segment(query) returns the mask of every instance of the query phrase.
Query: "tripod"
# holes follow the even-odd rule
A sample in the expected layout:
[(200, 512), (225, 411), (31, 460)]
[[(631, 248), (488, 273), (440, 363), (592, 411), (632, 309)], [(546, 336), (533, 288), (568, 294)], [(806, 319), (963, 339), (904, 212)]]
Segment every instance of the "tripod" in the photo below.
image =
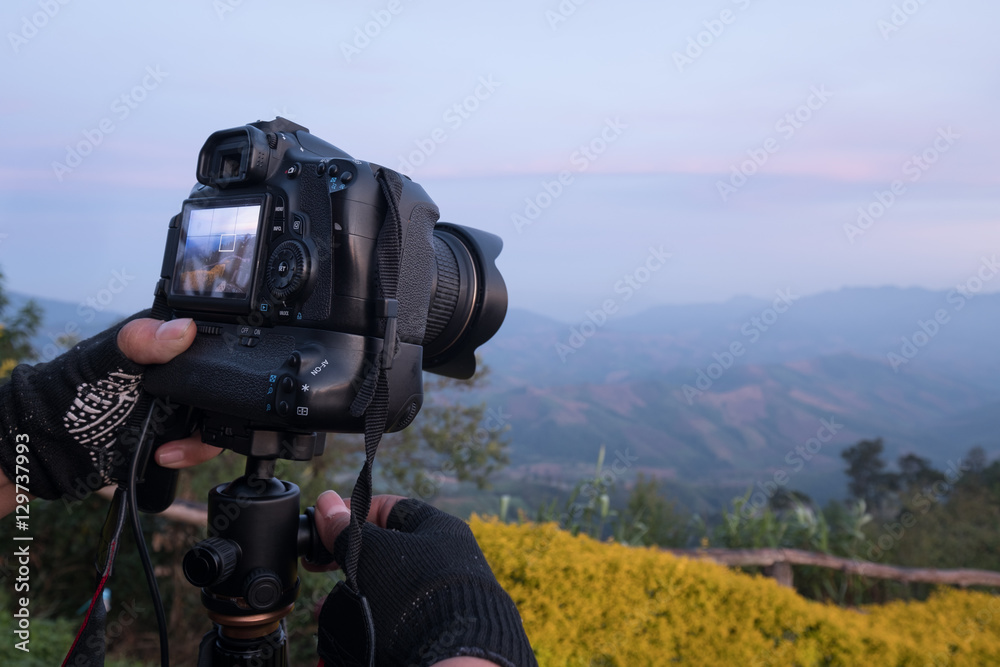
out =
[(281, 445), (280, 452), (248, 456), (244, 475), (226, 484), (221, 484), (210, 490), (208, 505), (209, 537), (192, 547), (183, 559), (183, 572), (190, 583), (201, 588), (201, 600), (214, 626), (200, 643), (198, 667), (288, 667), (288, 651), (284, 619), (292, 610), (299, 591), (297, 559), (304, 556), (317, 563), (329, 562), (332, 558), (323, 545), (316, 530), (312, 506), (299, 515), (300, 490), (294, 483), (274, 478), (275, 458), (290, 458), (288, 437), (293, 438), (301, 451), (315, 447), (306, 447), (316, 436), (278, 434), (274, 432), (258, 432), (253, 435), (256, 444)]

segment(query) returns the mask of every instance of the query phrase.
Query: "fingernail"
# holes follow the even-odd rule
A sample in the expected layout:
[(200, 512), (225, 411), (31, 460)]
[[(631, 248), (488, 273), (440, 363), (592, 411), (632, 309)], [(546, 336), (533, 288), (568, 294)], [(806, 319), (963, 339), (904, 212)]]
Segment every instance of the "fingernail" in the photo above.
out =
[(165, 466), (182, 461), (184, 457), (184, 453), (179, 449), (170, 449), (165, 451), (157, 453), (156, 460), (161, 466)]
[(340, 509), (338, 506), (342, 504), (339, 495), (331, 490), (323, 492), (317, 499), (316, 510), (319, 514), (325, 518), (329, 518), (333, 516), (336, 509)]
[(183, 337), (193, 322), (191, 318), (182, 318), (166, 322), (160, 325), (155, 334), (155, 339), (167, 341), (177, 340)]

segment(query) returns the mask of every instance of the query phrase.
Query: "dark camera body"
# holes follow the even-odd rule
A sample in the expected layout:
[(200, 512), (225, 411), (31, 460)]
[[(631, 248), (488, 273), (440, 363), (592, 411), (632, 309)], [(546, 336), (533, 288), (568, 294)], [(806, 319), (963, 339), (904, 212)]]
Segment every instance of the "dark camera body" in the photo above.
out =
[[(199, 331), (192, 348), (166, 365), (148, 368), (144, 382), (149, 393), (195, 409), (204, 440), (251, 456), (308, 459), (315, 453), (294, 434), (364, 431), (364, 420), (349, 409), (373, 366), (379, 366), (385, 341), (399, 340), (387, 370), (389, 405), (385, 431), (402, 430), (416, 415), (422, 403), (422, 370), (455, 377), (470, 377), (475, 371), (475, 349), (498, 330), (506, 311), (506, 287), (494, 264), (503, 242), (492, 234), (438, 221), (438, 208), (422, 188), (404, 176), (350, 156), (289, 121), (279, 118), (213, 133), (198, 157), (198, 184), (171, 222), (154, 307), (156, 317), (194, 317)], [(399, 220), (398, 286), (394, 300), (383, 295), (385, 275), (379, 275), (379, 239), (387, 220)]]

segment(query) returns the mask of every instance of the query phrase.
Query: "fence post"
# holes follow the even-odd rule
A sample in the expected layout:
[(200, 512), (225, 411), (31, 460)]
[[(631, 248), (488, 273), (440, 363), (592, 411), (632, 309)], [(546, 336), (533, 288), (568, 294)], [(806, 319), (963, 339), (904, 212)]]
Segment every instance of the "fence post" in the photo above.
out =
[(780, 561), (763, 568), (763, 572), (767, 576), (775, 579), (779, 585), (784, 586), (789, 588), (793, 588), (793, 569), (791, 564), (786, 561)]

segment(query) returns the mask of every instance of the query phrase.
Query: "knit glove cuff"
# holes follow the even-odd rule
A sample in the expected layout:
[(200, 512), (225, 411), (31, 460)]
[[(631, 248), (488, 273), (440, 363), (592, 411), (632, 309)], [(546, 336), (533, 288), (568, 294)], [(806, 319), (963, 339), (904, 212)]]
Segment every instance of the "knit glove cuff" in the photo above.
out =
[[(140, 396), (143, 367), (126, 358), (117, 345), (118, 325), (82, 342), (50, 362), (33, 366), (23, 364), (15, 368), (8, 383), (0, 387), (0, 440), (0, 467), (11, 480), (18, 478), (32, 495), (51, 500), (64, 496), (83, 497), (92, 491), (117, 481), (116, 469), (123, 469), (133, 453), (119, 443), (118, 432), (133, 411)], [(15, 444), (27, 444), (27, 464), (17, 467)]]

